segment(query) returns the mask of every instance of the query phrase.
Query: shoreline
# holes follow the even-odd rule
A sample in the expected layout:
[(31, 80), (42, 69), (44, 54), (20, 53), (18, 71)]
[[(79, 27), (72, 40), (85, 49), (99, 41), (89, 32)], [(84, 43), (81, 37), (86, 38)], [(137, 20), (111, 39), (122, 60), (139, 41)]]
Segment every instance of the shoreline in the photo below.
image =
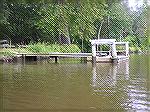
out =
[[(23, 59), (22, 58), (22, 56), (13, 55), (11, 56), (7, 56), (1, 55), (0, 58), (0, 62), (8, 63), (17, 62), (17, 60)], [(130, 52), (130, 54), (137, 54), (142, 55), (140, 54), (146, 55), (150, 55), (150, 52)], [(45, 59), (45, 57), (41, 57), (42, 60), (42, 58)], [(47, 58), (46, 57), (46, 59), (47, 59)]]
[(0, 62), (4, 62), (8, 63), (15, 62), (17, 59), (18, 58), (20, 57), (14, 56), (1, 56), (0, 58)]

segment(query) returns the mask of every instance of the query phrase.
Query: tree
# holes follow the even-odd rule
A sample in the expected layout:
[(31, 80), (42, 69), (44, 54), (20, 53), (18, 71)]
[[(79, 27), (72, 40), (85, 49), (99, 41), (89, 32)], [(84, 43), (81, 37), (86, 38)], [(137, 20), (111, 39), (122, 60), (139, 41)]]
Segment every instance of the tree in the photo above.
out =
[[(92, 39), (96, 34), (97, 29), (95, 28), (94, 23), (97, 20), (101, 20), (105, 14), (105, 6), (103, 3), (90, 1), (91, 0), (85, 0), (87, 1), (70, 2), (64, 2), (62, 6), (62, 4), (53, 4), (53, 3), (46, 5), (44, 5), (40, 12), (42, 16), (42, 18), (37, 22), (37, 26), (45, 32), (47, 34), (52, 36), (48, 37), (51, 40), (55, 40), (52, 42), (59, 42), (60, 44), (60, 38), (61, 40), (63, 39), (69, 42), (76, 43), (82, 48), (83, 48), (83, 44), (87, 41), (89, 42), (89, 39)], [(61, 35), (61, 39), (60, 37)]]
[(133, 23), (132, 19), (129, 14), (128, 11), (123, 4), (117, 3), (115, 3), (110, 10), (110, 25), (111, 23), (110, 28), (110, 33), (111, 37), (118, 39), (121, 41), (123, 37), (126, 37), (128, 33), (131, 33), (132, 29), (132, 21)]
[(34, 41), (38, 41), (36, 40), (40, 37), (38, 37), (38, 32), (35, 27), (34, 24), (35, 21), (40, 17), (38, 13), (37, 14), (38, 6), (36, 4), (32, 4), (28, 5), (30, 4), (18, 3), (19, 4), (15, 3), (16, 4), (12, 3), (7, 3), (6, 1), (6, 5), (5, 8), (7, 12), (8, 10), (8, 16), (6, 17), (7, 25), (6, 23), (5, 28), (3, 32), (4, 34), (5, 35), (13, 40), (13, 43), (20, 43), (24, 41), (25, 42), (33, 40)]

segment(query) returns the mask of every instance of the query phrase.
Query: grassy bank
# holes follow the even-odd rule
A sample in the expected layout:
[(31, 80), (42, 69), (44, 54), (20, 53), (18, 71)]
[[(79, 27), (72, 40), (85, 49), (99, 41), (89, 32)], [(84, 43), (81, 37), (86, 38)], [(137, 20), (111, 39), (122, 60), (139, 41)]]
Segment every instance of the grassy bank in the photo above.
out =
[(49, 53), (53, 52), (68, 53), (77, 53), (81, 52), (81, 51), (77, 45), (73, 44), (67, 45), (51, 44), (39, 43), (35, 43), (37, 44), (30, 44), (25, 47), (10, 48), (6, 48), (0, 49), (0, 55), (3, 56), (14, 56), (18, 53)]
[(52, 44), (48, 45), (50, 44), (40, 43), (36, 43), (38, 44), (29, 44), (27, 48), (26, 49), (27, 52), (40, 53), (47, 53), (54, 52), (69, 53), (77, 53), (81, 52), (81, 51), (77, 45), (73, 44), (66, 45)]
[[(0, 57), (7, 56), (14, 56), (18, 53), (49, 53), (53, 52), (68, 53), (77, 53), (81, 52), (81, 51), (77, 45), (73, 44), (66, 45), (54, 44), (40, 43), (40, 42), (38, 43), (31, 43), (25, 47), (20, 47), (22, 46), (15, 48), (4, 48), (2, 49), (1, 47), (0, 52)], [(130, 45), (130, 52), (136, 53), (137, 52), (144, 52), (147, 51), (140, 48), (141, 47), (136, 47), (132, 45)], [(104, 50), (108, 50), (109, 48), (109, 47), (105, 45), (102, 49)], [(116, 50), (121, 50), (123, 49), (122, 46), (120, 46), (116, 48), (118, 49)]]

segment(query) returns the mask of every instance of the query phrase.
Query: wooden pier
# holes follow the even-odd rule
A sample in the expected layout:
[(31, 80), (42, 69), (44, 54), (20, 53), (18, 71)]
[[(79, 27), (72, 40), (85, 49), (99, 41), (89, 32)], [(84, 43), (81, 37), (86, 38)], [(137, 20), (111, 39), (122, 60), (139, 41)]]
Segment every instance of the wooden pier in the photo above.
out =
[(92, 56), (92, 53), (61, 53), (56, 52), (52, 53), (18, 53), (17, 55), (23, 56), (21, 55), (26, 56), (44, 56), (57, 57), (76, 57), (80, 58), (81, 57), (85, 57)]
[[(57, 63), (60, 58), (84, 58), (84, 60), (86, 60), (88, 62), (92, 62), (92, 53), (46, 53), (48, 54), (42, 53), (44, 54), (38, 53), (30, 53), (32, 54), (24, 53), (18, 53), (17, 55), (18, 57), (22, 57), (23, 61), (29, 60), (29, 61), (33, 60), (31, 61), (37, 61), (38, 57), (46, 57), (54, 59), (55, 63)], [(105, 63), (109, 62), (107, 63), (111, 63), (115, 60), (115, 61), (118, 60), (116, 61), (124, 60), (128, 59), (128, 56), (119, 55), (118, 57), (117, 55), (117, 59), (114, 59), (113, 60), (112, 56), (101, 56), (103, 57), (99, 56), (96, 56), (96, 62), (101, 63), (101, 62)]]
[(54, 52), (56, 53), (42, 53), (44, 54), (40, 53), (18, 53), (17, 55), (18, 57), (22, 57), (25, 62), (27, 60), (25, 59), (29, 59), (35, 61), (36, 61), (38, 57), (47, 57), (52, 58), (56, 61), (54, 62), (57, 63), (59, 58), (83, 58), (92, 57), (92, 53), (60, 53)]
[[(116, 39), (98, 39), (94, 40), (91, 40), (92, 49), (92, 53), (61, 53), (57, 52), (51, 53), (19, 53), (16, 55), (22, 57), (24, 61), (28, 58), (29, 59), (36, 61), (37, 59), (37, 57), (49, 57), (54, 59), (56, 64), (58, 62), (58, 58), (86, 58), (87, 61), (90, 61), (94, 64), (98, 62), (117, 62), (123, 60), (125, 60), (129, 59), (129, 47), (128, 42), (116, 42)], [(99, 44), (99, 46), (104, 44), (109, 45), (110, 49), (109, 51), (100, 51), (97, 49), (96, 48)], [(126, 48), (122, 51), (117, 51), (116, 46), (118, 45), (122, 45)]]
[[(88, 58), (89, 61), (92, 60), (92, 63), (101, 62), (117, 62), (123, 60), (125, 60), (129, 58), (129, 43), (127, 42), (116, 42), (116, 39), (96, 39), (94, 40), (90, 40), (92, 47), (92, 58)], [(106, 52), (108, 53), (104, 56), (102, 55), (104, 51), (103, 51), (99, 51), (97, 48), (99, 47), (97, 46), (101, 47), (101, 45), (108, 45), (110, 47), (109, 51), (105, 51)], [(123, 45), (125, 47), (124, 51), (121, 52), (125, 52), (121, 54), (123, 55), (118, 55), (119, 50), (118, 52), (116, 48), (117, 45)], [(100, 56), (96, 55), (99, 54), (100, 54)]]

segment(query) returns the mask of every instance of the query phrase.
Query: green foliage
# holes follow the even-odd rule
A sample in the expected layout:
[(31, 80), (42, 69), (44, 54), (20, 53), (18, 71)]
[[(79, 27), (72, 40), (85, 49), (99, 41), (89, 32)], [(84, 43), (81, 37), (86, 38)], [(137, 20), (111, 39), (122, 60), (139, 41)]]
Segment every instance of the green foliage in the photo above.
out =
[(28, 45), (27, 50), (27, 51), (35, 53), (47, 53), (54, 52), (69, 53), (76, 53), (81, 52), (79, 48), (78, 49), (77, 45), (72, 44), (68, 45), (51, 44), (43, 43), (42, 43), (38, 42), (37, 44), (32, 44), (32, 43)]
[(129, 45), (132, 51), (139, 51), (144, 50), (148, 50), (148, 38), (139, 38), (135, 36), (130, 36), (126, 37), (123, 41), (125, 41), (129, 42)]
[[(96, 30), (93, 23), (96, 19), (100, 19), (101, 20), (102, 18), (106, 13), (105, 9), (104, 11), (105, 6), (95, 1), (94, 3), (91, 1), (87, 1), (89, 0), (80, 2), (80, 4), (72, 3), (66, 3), (62, 5), (60, 4), (53, 4), (43, 5), (43, 9), (42, 7), (39, 13), (42, 15), (42, 18), (37, 21), (36, 26), (37, 24), (38, 28), (43, 30), (46, 35), (50, 35), (49, 40), (51, 40), (57, 42), (57, 38), (60, 34), (64, 34), (64, 35), (69, 37), (70, 36), (72, 40), (80, 39), (84, 38), (87, 42), (91, 38), (96, 34)], [(92, 7), (94, 8), (91, 8)]]
[(3, 56), (1, 57), (6, 56), (14, 56), (15, 54), (16, 53), (12, 52), (12, 50), (4, 48), (5, 49), (0, 49), (0, 56)]
[(7, 39), (11, 39), (13, 44), (18, 44), (24, 41), (24, 42), (28, 43), (27, 42), (32, 40), (33, 41), (37, 41), (39, 36), (39, 33), (41, 32), (38, 32), (35, 25), (34, 26), (35, 21), (39, 19), (40, 17), (40, 16), (37, 11), (38, 11), (39, 7), (38, 5), (34, 4), (14, 3), (6, 3), (4, 6), (5, 12), (5, 19), (6, 17), (4, 24), (2, 24), (3, 26), (2, 32), (3, 37), (6, 37)]
[(101, 47), (100, 47), (102, 51), (109, 51), (110, 50), (110, 46), (108, 45), (101, 45)]
[(110, 31), (111, 37), (115, 37), (122, 38), (123, 36), (123, 32), (131, 32), (132, 28), (132, 23), (133, 21), (128, 10), (126, 9), (124, 5), (119, 3), (115, 3), (115, 5), (114, 3), (110, 10), (110, 23), (111, 21)]
[[(34, 1), (26, 0), (2, 0), (0, 7), (1, 8), (0, 13), (0, 38), (5, 38), (9, 40), (12, 40), (12, 44), (24, 44), (29, 45), (27, 44), (31, 42), (38, 44), (30, 44), (29, 46), (33, 49), (30, 51), (39, 52), (41, 51), (48, 52), (46, 49), (50, 49), (51, 51), (62, 52), (68, 52), (66, 49), (68, 49), (66, 45), (62, 45), (59, 47), (60, 40), (65, 39), (69, 40), (69, 44), (75, 44), (84, 52), (90, 52), (91, 48), (89, 40), (97, 37), (98, 34), (100, 38), (117, 38), (118, 41), (125, 40), (129, 40), (131, 47), (134, 47), (144, 49), (149, 43), (146, 37), (149, 37), (149, 29), (150, 31), (149, 25), (146, 24), (150, 14), (146, 16), (146, 12), (150, 9), (145, 10), (144, 8), (138, 12), (131, 12), (124, 3), (120, 3), (120, 0), (79, 0), (81, 1), (75, 0), (66, 0), (62, 1), (58, 0), (32, 0)], [(41, 42), (47, 42), (50, 44), (40, 43), (36, 43), (40, 41)], [(105, 46), (102, 48), (107, 49)], [(72, 46), (68, 45), (72, 48)], [(68, 51), (73, 52), (75, 51)]]

